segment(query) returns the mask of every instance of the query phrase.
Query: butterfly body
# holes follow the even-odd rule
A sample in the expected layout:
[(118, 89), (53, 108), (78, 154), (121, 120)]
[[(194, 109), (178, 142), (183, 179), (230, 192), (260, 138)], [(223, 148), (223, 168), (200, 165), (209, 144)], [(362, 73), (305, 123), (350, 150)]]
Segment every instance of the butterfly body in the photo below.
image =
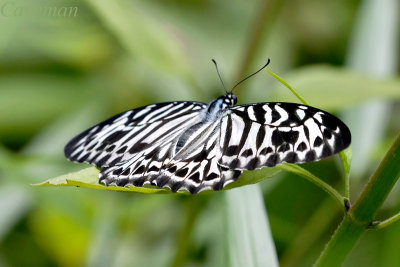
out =
[(85, 131), (70, 141), (65, 148), (65, 154), (68, 159), (78, 162), (86, 162), (103, 168), (100, 174), (100, 181), (106, 185), (125, 186), (142, 186), (147, 184), (169, 188), (173, 191), (184, 190), (194, 194), (204, 190), (218, 190), (237, 179), (243, 171), (275, 166), (284, 162), (297, 163), (316, 161), (334, 154), (349, 146), (351, 139), (350, 132), (345, 124), (331, 114), (312, 107), (291, 103), (260, 103), (238, 106), (234, 106), (237, 100), (235, 94), (229, 93), (212, 101), (208, 104), (186, 101), (155, 104), (121, 113)]

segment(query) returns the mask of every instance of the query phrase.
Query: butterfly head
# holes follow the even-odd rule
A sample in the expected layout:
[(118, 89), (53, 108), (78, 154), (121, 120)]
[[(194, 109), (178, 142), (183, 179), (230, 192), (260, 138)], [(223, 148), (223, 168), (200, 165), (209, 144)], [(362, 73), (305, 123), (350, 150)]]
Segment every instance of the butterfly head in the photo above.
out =
[(237, 98), (234, 94), (230, 93), (228, 93), (216, 99), (210, 103), (209, 104), (207, 110), (208, 114), (212, 116), (217, 114), (221, 111), (230, 107), (231, 107), (237, 103)]
[(237, 102), (237, 97), (232, 93), (226, 93), (226, 94), (218, 98), (209, 104), (211, 105), (213, 109), (222, 110), (234, 106)]
[(227, 106), (228, 107), (234, 106), (237, 102), (237, 96), (232, 93), (228, 93), (224, 95), (219, 98), (220, 99), (222, 100), (223, 104)]

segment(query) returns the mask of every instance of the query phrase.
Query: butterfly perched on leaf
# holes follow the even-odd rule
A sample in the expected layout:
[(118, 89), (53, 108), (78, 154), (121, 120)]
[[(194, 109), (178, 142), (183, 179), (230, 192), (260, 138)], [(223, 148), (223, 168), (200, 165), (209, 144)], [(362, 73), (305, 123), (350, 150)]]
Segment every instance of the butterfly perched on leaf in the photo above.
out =
[[(259, 103), (235, 106), (237, 98), (231, 91), (207, 104), (193, 101), (179, 101), (153, 104), (123, 112), (88, 129), (71, 140), (64, 148), (65, 156), (72, 161), (89, 163), (102, 168), (98, 181), (108, 186), (141, 186), (150, 184), (162, 188), (166, 187), (175, 192), (182, 190), (195, 194), (204, 190), (219, 190), (238, 179), (244, 170), (251, 170), (267, 167), (272, 167), (285, 162), (298, 163), (317, 161), (337, 153), (348, 147), (351, 141), (351, 135), (347, 126), (335, 116), (316, 108), (300, 104), (279, 102)], [(263, 68), (249, 76), (246, 79), (262, 70), (267, 64)]]

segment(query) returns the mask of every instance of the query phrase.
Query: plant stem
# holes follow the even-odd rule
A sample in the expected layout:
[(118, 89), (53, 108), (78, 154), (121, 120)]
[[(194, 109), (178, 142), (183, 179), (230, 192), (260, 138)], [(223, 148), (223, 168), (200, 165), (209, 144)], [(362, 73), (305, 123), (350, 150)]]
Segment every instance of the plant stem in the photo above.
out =
[(345, 189), (345, 193), (344, 195), (347, 200), (349, 200), (350, 196), (350, 184), (349, 179), (350, 169), (352, 157), (352, 152), (351, 147), (348, 147), (348, 148), (340, 152), (339, 155), (342, 164), (343, 170), (343, 176)]
[(285, 164), (280, 165), (279, 168), (296, 174), (306, 179), (321, 188), (334, 198), (333, 199), (337, 201), (339, 204), (341, 206), (346, 210), (345, 202), (343, 196), (339, 193), (331, 186), (322, 180), (306, 170), (299, 166), (294, 164), (285, 163)]
[(345, 189), (345, 194), (344, 194), (346, 199), (349, 200), (350, 198), (350, 186), (349, 175), (348, 173), (344, 173), (344, 177)]
[[(348, 212), (316, 262), (315, 266), (340, 266), (348, 254), (362, 235), (370, 226), (377, 211), (387, 197), (400, 175), (400, 136), (399, 134), (375, 172), (372, 176), (355, 203)], [(397, 220), (397, 218), (391, 220)]]
[(397, 213), (397, 214), (383, 221), (379, 222), (377, 223), (379, 224), (374, 225), (373, 229), (382, 229), (390, 225), (399, 220), (400, 220), (400, 213)]
[(268, 73), (280, 82), (290, 90), (303, 104), (308, 105), (309, 105), (307, 101), (296, 92), (285, 80), (276, 74), (271, 71), (267, 70), (266, 70)]

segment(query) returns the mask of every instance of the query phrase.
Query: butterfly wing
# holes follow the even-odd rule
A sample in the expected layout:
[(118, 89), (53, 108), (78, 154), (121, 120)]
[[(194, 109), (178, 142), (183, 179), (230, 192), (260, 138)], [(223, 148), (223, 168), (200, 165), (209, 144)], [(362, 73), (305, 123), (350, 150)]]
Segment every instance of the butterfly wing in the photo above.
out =
[[(143, 150), (134, 157), (127, 161), (117, 165), (103, 169), (100, 174), (100, 181), (108, 185), (126, 186), (130, 185), (137, 186), (142, 186), (146, 183), (160, 187), (168, 187), (174, 192), (181, 190), (185, 190), (193, 194), (209, 189), (218, 190), (237, 179), (240, 175), (242, 171), (232, 170), (219, 166), (216, 152), (218, 149), (219, 137), (218, 132), (220, 121), (211, 122), (205, 123), (202, 121), (197, 124), (193, 124), (188, 128), (181, 132), (181, 136), (168, 143), (163, 142), (156, 146)], [(180, 146), (178, 151), (175, 150), (181, 138), (185, 138), (185, 142)]]
[(351, 141), (350, 131), (344, 123), (334, 116), (324, 111), (308, 106), (291, 103), (260, 103), (233, 107), (228, 115), (222, 118), (220, 135), (219, 152), (219, 164), (230, 169), (241, 170), (249, 170), (261, 168), (267, 166), (271, 167), (284, 162), (297, 163), (316, 161), (339, 152), (349, 146)]
[(169, 143), (179, 135), (181, 131), (199, 119), (199, 115), (206, 106), (205, 104), (196, 102), (168, 102), (166, 103), (154, 104), (121, 113), (90, 128), (72, 139), (65, 147), (64, 151), (67, 158), (72, 161), (89, 163), (99, 167), (107, 167), (140, 158), (143, 153), (153, 147), (162, 145), (168, 147)]

